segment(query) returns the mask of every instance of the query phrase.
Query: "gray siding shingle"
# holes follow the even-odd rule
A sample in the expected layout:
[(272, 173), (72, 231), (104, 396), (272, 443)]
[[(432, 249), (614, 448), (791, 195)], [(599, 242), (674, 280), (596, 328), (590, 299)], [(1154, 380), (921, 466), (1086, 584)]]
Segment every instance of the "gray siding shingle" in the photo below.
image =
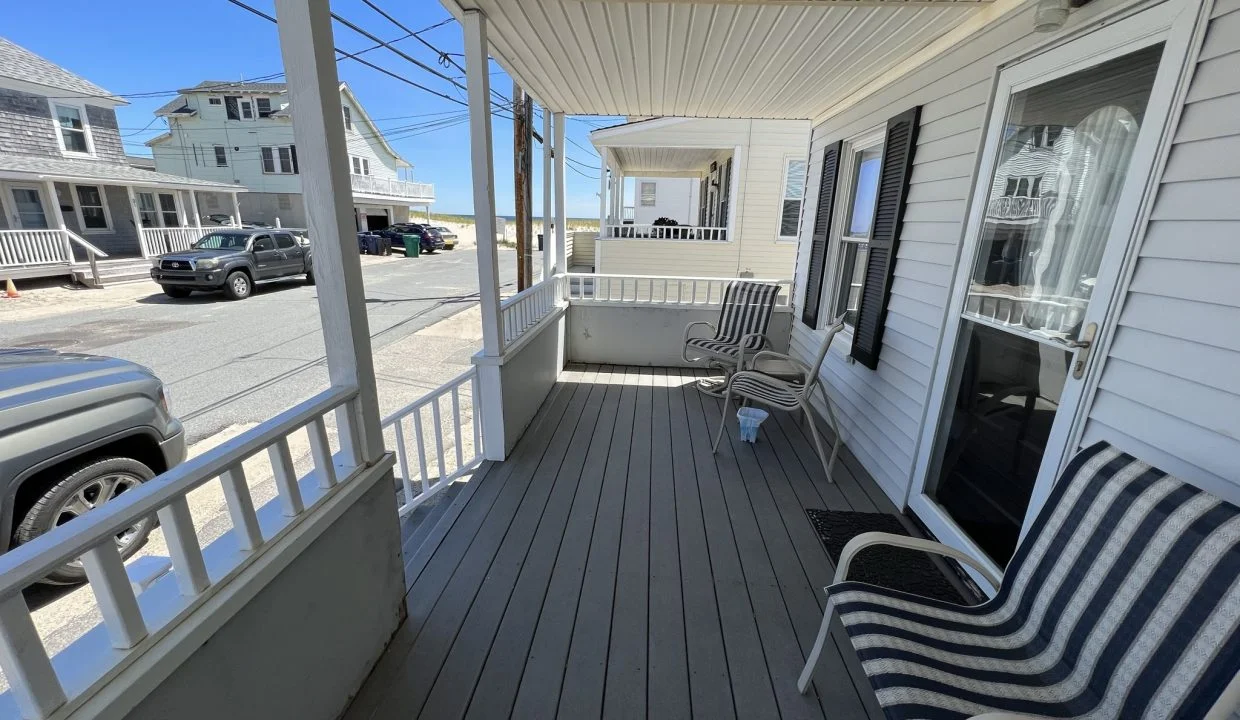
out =
[(59, 157), (61, 153), (55, 137), (50, 108), (46, 97), (19, 91), (0, 88), (0, 152)]

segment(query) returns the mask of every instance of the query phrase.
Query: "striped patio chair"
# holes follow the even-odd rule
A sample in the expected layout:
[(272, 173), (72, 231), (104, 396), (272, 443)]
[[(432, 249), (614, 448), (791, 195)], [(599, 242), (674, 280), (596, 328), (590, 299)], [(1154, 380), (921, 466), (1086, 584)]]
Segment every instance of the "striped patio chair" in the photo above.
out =
[[(688, 324), (684, 332), (682, 358), (686, 363), (701, 364), (723, 370), (726, 378), (743, 367), (745, 356), (762, 350), (767, 344), (766, 334), (780, 289), (778, 285), (733, 280), (726, 288), (717, 324), (699, 321)], [(717, 396), (721, 394), (723, 383), (698, 382), (699, 389)], [(691, 337), (693, 328), (700, 325), (708, 326), (715, 334), (711, 337)]]
[(877, 533), (859, 534), (843, 550), (818, 640), (798, 684), (803, 693), (808, 686), (834, 610), (838, 615), (888, 718), (1046, 717), (1063, 718), (1229, 718), (1240, 701), (1240, 509), (1131, 457), (1105, 443), (1098, 443), (1073, 458), (1008, 565), (996, 596), (979, 606), (963, 607), (843, 579), (854, 554), (872, 544), (893, 544), (951, 556), (986, 572), (968, 556), (938, 543)]

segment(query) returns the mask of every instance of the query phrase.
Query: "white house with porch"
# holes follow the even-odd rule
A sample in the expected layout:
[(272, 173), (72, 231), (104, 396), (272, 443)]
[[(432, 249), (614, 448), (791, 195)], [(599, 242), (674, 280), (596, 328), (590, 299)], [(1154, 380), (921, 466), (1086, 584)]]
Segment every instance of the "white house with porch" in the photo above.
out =
[[(239, 195), (240, 220), (304, 228), (308, 221), (294, 129), (296, 118), (285, 83), (207, 80), (179, 91), (179, 95), (155, 111), (168, 122), (168, 131), (148, 141), (158, 170), (223, 183), (239, 185), (247, 190)], [(350, 184), (354, 199), (355, 224), (358, 230), (380, 229), (394, 223), (410, 221), (411, 206), (429, 209), (435, 198), (433, 184), (414, 181), (414, 167), (396, 152), (346, 83), (339, 84), (339, 101), (349, 148)], [(204, 193), (198, 200), (204, 216), (228, 212), (224, 197)]]
[[(106, 505), (0, 556), (0, 665), (11, 685), (0, 712), (27, 718), (463, 718), (553, 717), (862, 718), (1231, 718), (1240, 706), (1240, 258), (1238, 254), (1240, 1), (1150, 0), (810, 3), (443, 0), (464, 29), (483, 344), (472, 369), (385, 418), (378, 410), (329, 7), (309, 0), (275, 0), (319, 275), (329, 389)], [(723, 305), (736, 279), (679, 275), (673, 258), (658, 276), (566, 272), (564, 205), (565, 114), (802, 120), (812, 126), (794, 277), (754, 279), (764, 300), (761, 338), (730, 337), (753, 308)], [(496, 242), (490, 57), (542, 104), (555, 233), (541, 283), (502, 299)], [(103, 621), (68, 649), (48, 657), (22, 592), (52, 568), (81, 557)], [(738, 438), (737, 409), (694, 388), (712, 369), (683, 362), (687, 325), (715, 324), (717, 350), (734, 349), (729, 387), (772, 408), (753, 445)], [(859, 548), (894, 543), (961, 563), (928, 570), (960, 595), (952, 601), (848, 579), (865, 565), (901, 579), (904, 559), (866, 559)], [(135, 596), (115, 547), (115, 534), (155, 512), (168, 539), (174, 572)], [(203, 548), (184, 496), (218, 482), (234, 526)], [(905, 533), (850, 533), (842, 546), (807, 520), (816, 515), (883, 517)], [(278, 496), (255, 508), (243, 460), (270, 462)], [(834, 415), (832, 479), (808, 433)], [(1032, 199), (1035, 175), (1046, 212), (1014, 211), (1003, 197)], [(289, 436), (306, 432), (313, 452), (305, 464), (290, 458)], [(797, 406), (813, 385), (814, 425), (776, 408)], [(742, 352), (750, 340), (770, 354)]]
[[(793, 270), (804, 191), (810, 124), (806, 121), (656, 117), (592, 131), (589, 137), (602, 160), (607, 178), (600, 207), (600, 230), (593, 263), (594, 271), (617, 274), (660, 274), (673, 263), (687, 275), (730, 277), (789, 277)], [(675, 221), (676, 225), (654, 224), (661, 219)]]
[(104, 260), (104, 268), (149, 255), (159, 244), (160, 235), (180, 233), (196, 224), (195, 191), (216, 193), (233, 213), (235, 196), (244, 186), (136, 168), (129, 163), (119, 133), (114, 108), (128, 102), (10, 41), (0, 38), (0, 279), (89, 273), (88, 266)]

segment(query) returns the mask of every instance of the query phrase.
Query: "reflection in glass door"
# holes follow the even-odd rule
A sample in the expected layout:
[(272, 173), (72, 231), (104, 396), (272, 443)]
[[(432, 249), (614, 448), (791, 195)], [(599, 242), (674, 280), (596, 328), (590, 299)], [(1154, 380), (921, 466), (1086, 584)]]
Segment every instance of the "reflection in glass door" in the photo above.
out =
[(45, 229), (49, 227), (46, 214), (43, 207), (39, 189), (35, 187), (24, 187), (16, 186), (11, 188), (11, 193), (19, 228), (24, 229)]
[[(927, 492), (1000, 567), (1011, 559), (1054, 424), (1061, 419), (1057, 412), (1076, 357), (1073, 347), (1088, 331), (1083, 326), (1121, 191), (1157, 71), (1162, 45), (1156, 46), (1011, 94), (965, 302), (958, 318), (962, 325), (955, 350), (950, 388), (955, 388), (952, 406), (939, 429), (936, 450), (937, 466), (932, 466)], [(1059, 463), (1057, 453), (1047, 453), (1046, 462)]]

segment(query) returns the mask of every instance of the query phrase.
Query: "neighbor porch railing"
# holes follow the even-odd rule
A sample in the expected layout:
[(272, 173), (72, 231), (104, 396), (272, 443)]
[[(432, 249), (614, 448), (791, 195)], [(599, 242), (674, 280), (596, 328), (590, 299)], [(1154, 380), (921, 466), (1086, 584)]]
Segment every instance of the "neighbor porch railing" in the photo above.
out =
[[(24, 719), (45, 719), (64, 706), (74, 708), (106, 683), (156, 639), (165, 636), (249, 565), (308, 509), (331, 494), (336, 485), (353, 478), (361, 468), (350, 452), (341, 452), (340, 463), (333, 457), (325, 416), (355, 401), (355, 388), (330, 389), (78, 518), (0, 556), (0, 663)], [(49, 571), (81, 557), (107, 636), (89, 633), (67, 650), (50, 659), (38, 635), (22, 590), (46, 576)], [(153, 514), (157, 516), (169, 550), (179, 596), (153, 588), (136, 597), (115, 543), (116, 534)], [(193, 525), (187, 494), (216, 479), (221, 485), (233, 527), (232, 543), (211, 544), (211, 554), (205, 556)], [(269, 456), (282, 513), (255, 510), (241, 463), (265, 450)], [(307, 430), (314, 470), (298, 478), (288, 438), (303, 427)]]
[[(482, 463), (481, 419), (477, 412), (478, 384), (476, 367), (463, 373), (387, 417), (382, 424), (386, 432), (390, 427), (394, 436), (401, 495), (400, 516), (406, 515)], [(464, 435), (463, 428), (468, 425), (471, 433)]]
[(500, 310), (504, 344), (505, 348), (518, 340), (526, 331), (536, 325), (556, 308), (565, 295), (563, 282), (565, 276), (559, 275), (540, 282), (502, 301)]
[(188, 228), (144, 228), (140, 229), (142, 251), (145, 257), (152, 257), (166, 253), (189, 250), (192, 244), (205, 235), (210, 233), (212, 229), (187, 227)]
[(652, 305), (711, 305), (721, 303), (728, 284), (739, 280), (779, 285), (781, 289), (776, 302), (776, 308), (788, 308), (790, 303), (792, 280), (769, 280), (742, 278), (649, 276), (570, 273), (564, 276), (565, 296), (570, 303), (594, 303)]
[(412, 182), (393, 180), (362, 175), (350, 175), (351, 188), (356, 192), (415, 199), (433, 200), (435, 196), (434, 185), (429, 183)]
[(723, 227), (686, 225), (667, 226), (663, 225), (640, 224), (621, 223), (623, 224), (607, 224), (604, 228), (604, 238), (613, 239), (637, 239), (723, 242), (727, 240), (727, 228)]
[(5, 269), (16, 275), (19, 270), (24, 275), (55, 274), (58, 270), (57, 265), (68, 269), (75, 262), (74, 247), (78, 247), (85, 251), (96, 283), (98, 279), (96, 260), (109, 257), (106, 253), (70, 230), (50, 229), (0, 231), (0, 278), (5, 277)]

